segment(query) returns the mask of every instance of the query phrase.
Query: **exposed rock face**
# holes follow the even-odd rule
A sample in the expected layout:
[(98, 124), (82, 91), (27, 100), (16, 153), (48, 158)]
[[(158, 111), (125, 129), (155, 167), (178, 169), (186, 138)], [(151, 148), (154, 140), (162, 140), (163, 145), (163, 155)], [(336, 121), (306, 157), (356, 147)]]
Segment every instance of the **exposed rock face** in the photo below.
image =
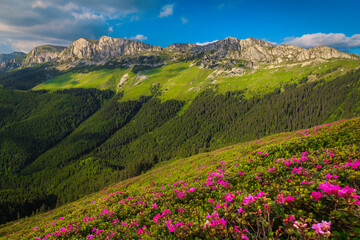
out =
[(205, 54), (206, 59), (212, 58), (245, 60), (254, 63), (278, 63), (290, 61), (302, 61), (317, 58), (329, 59), (332, 58), (337, 58), (356, 59), (356, 57), (350, 54), (338, 51), (338, 50), (328, 47), (317, 47), (309, 49), (305, 49), (300, 47), (289, 45), (279, 45), (277, 46), (262, 40), (251, 38), (239, 40), (235, 38), (229, 37), (217, 42), (203, 46), (197, 46), (191, 49), (191, 51), (197, 53), (201, 52)]
[(26, 54), (22, 52), (12, 52), (14, 53), (6, 54), (0, 54), (0, 71), (6, 71), (20, 67), (23, 61), (22, 55), (23, 56)]
[(31, 66), (35, 64), (52, 61), (58, 63), (69, 63), (73, 65), (80, 63), (87, 65), (96, 64), (104, 64), (109, 61), (117, 61), (125, 66), (142, 65), (151, 65), (157, 66), (171, 62), (185, 60), (199, 60), (202, 67), (209, 67), (222, 65), (233, 66), (238, 65), (240, 60), (247, 67), (254, 67), (263, 64), (278, 64), (288, 62), (295, 62), (316, 59), (344, 58), (347, 59), (360, 59), (353, 55), (339, 51), (329, 47), (318, 47), (307, 49), (290, 45), (275, 45), (259, 39), (250, 38), (239, 40), (232, 37), (228, 37), (222, 40), (205, 45), (198, 45), (190, 43), (176, 43), (164, 48), (136, 41), (118, 38), (113, 38), (104, 36), (97, 40), (93, 40), (82, 38), (75, 41), (66, 49), (59, 47), (47, 45), (38, 47), (32, 50), (28, 55), (22, 66)]
[(99, 41), (90, 40), (83, 38), (78, 39), (65, 50), (60, 54), (59, 61), (73, 61), (85, 58), (97, 61), (105, 60), (116, 57), (122, 55), (137, 55), (141, 54), (146, 55), (153, 53), (159, 52), (163, 49), (160, 47), (154, 47), (148, 44), (137, 41), (128, 40), (119, 38), (113, 38), (105, 36), (102, 36)]
[(26, 67), (36, 65), (36, 64), (48, 62), (58, 58), (60, 54), (61, 51), (65, 49), (65, 47), (48, 45), (43, 45), (45, 46), (40, 46), (35, 48), (31, 51), (28, 54), (25, 60), (22, 65), (22, 66)]

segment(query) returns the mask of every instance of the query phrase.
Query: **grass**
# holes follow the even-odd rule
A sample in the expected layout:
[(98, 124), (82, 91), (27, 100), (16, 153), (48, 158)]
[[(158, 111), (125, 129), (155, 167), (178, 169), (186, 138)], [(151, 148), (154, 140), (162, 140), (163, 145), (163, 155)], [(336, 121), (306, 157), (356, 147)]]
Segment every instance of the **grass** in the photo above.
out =
[[(0, 226), (0, 237), (8, 239), (33, 239), (46, 237), (52, 239), (182, 239), (240, 239), (248, 237), (252, 239), (330, 239), (360, 238), (358, 187), (360, 183), (359, 164), (360, 119), (358, 118), (295, 132), (278, 134), (250, 142), (236, 145), (184, 159), (176, 159), (158, 164), (155, 168), (140, 176), (123, 181), (104, 190), (49, 212), (23, 219)], [(331, 222), (330, 228), (324, 234), (312, 228), (323, 221)], [(326, 187), (320, 188), (323, 183), (327, 186), (339, 185), (340, 191)]]
[[(133, 74), (131, 76), (131, 80), (125, 83), (122, 89), (125, 91), (124, 100), (136, 99), (141, 95), (150, 95), (150, 87), (154, 84), (160, 83), (163, 92), (161, 98), (164, 100), (172, 99), (185, 100), (193, 99), (206, 85), (206, 77), (213, 71), (208, 69), (201, 69), (194, 66), (190, 67), (190, 62), (182, 62), (167, 65), (162, 67), (141, 72), (137, 75)], [(144, 76), (145, 80), (140, 80), (140, 76)]]
[[(331, 79), (342, 74), (347, 71), (360, 65), (360, 61), (356, 60), (331, 60), (321, 63), (313, 63), (305, 66), (301, 63), (295, 64), (292, 66), (285, 66), (274, 68), (260, 68), (254, 73), (249, 70), (243, 75), (238, 77), (227, 77), (221, 74), (216, 80), (216, 84), (218, 84), (219, 91), (222, 92), (237, 90), (242, 90), (246, 89), (245, 94), (248, 98), (258, 94), (265, 94), (271, 92), (276, 88), (281, 87), (285, 82), (294, 83), (298, 80), (308, 75), (323, 74), (325, 79)], [(328, 70), (340, 66), (336, 71), (326, 74), (324, 73)]]
[[(272, 92), (275, 88), (280, 88), (286, 83), (297, 83), (303, 77), (308, 76), (310, 81), (314, 81), (321, 78), (328, 80), (343, 74), (350, 70), (360, 66), (360, 60), (324, 60), (324, 62), (300, 63), (294, 63), (289, 65), (274, 67), (267, 66), (254, 70), (247, 70), (245, 74), (241, 76), (228, 76), (221, 74), (212, 79), (207, 77), (215, 70), (200, 68), (196, 66), (192, 66), (190, 62), (182, 62), (169, 64), (161, 67), (139, 72), (135, 74), (129, 69), (105, 69), (97, 70), (87, 73), (67, 73), (36, 86), (34, 90), (46, 89), (47, 90), (53, 90), (67, 88), (89, 88), (110, 89), (124, 92), (123, 100), (130, 100), (137, 99), (142, 95), (147, 96), (151, 95), (150, 89), (153, 84), (160, 84), (162, 93), (161, 98), (163, 100), (175, 99), (180, 100), (190, 101), (195, 98), (197, 94), (208, 87), (212, 88), (216, 87), (220, 94), (228, 91), (245, 90), (245, 96), (249, 98), (255, 95), (260, 95)], [(118, 86), (121, 77), (127, 74), (127, 81), (119, 87)]]
[(102, 69), (86, 73), (76, 73), (70, 72), (57, 77), (51, 80), (45, 82), (33, 88), (33, 90), (51, 90), (71, 88), (88, 88), (109, 89), (116, 90), (116, 84), (119, 80), (123, 74), (127, 73), (127, 70), (121, 69)]

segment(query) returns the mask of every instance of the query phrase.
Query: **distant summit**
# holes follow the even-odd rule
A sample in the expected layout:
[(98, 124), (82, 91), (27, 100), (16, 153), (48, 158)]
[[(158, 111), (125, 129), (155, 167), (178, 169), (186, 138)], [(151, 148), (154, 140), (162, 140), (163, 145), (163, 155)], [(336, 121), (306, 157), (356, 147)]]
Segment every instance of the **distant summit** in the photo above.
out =
[(6, 54), (0, 54), (0, 71), (5, 71), (17, 68), (21, 66), (23, 58), (25, 55), (25, 53), (21, 52), (12, 52), (14, 53)]

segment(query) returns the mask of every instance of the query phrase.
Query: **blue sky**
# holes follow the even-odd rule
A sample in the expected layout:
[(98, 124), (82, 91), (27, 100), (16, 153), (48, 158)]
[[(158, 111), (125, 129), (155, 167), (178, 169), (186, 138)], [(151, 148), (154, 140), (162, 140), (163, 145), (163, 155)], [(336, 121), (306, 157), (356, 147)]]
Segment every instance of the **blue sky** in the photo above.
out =
[(266, 1), (262, 0), (208, 0), (204, 1), (176, 0), (172, 1), (150, 0), (18, 0), (10, 1), (0, 0), (0, 53), (7, 53), (15, 50), (28, 51), (38, 45), (49, 43), (50, 44), (67, 45), (81, 37), (99, 39), (102, 35), (139, 40), (153, 45), (166, 46), (176, 42), (185, 42), (200, 43), (223, 39), (229, 35), (240, 39), (251, 37), (262, 39), (279, 44), (283, 43), (296, 45), (308, 48), (319, 45), (326, 45), (345, 51), (360, 54), (360, 20), (359, 16), (360, 0), (344, 0), (340, 1), (328, 0), (304, 0), (300, 1), (290, 0), (285, 1), (281, 0)]

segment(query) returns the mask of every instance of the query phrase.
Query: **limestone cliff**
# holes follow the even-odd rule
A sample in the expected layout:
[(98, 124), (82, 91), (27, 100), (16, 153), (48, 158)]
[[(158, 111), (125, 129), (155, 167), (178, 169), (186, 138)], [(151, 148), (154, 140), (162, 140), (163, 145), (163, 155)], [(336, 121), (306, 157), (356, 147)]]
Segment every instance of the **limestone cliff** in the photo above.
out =
[(45, 45), (37, 47), (36, 47), (28, 53), (26, 58), (22, 65), (23, 67), (27, 67), (42, 63), (48, 62), (58, 58), (60, 54), (65, 48), (65, 47), (49, 45)]
[(99, 61), (109, 60), (111, 58), (117, 57), (121, 55), (148, 55), (154, 53), (159, 52), (163, 49), (160, 47), (155, 47), (148, 44), (137, 41), (130, 40), (118, 38), (114, 38), (103, 36), (98, 41), (81, 38), (77, 40), (61, 53), (59, 57), (59, 61), (74, 61), (85, 58), (90, 60)]

